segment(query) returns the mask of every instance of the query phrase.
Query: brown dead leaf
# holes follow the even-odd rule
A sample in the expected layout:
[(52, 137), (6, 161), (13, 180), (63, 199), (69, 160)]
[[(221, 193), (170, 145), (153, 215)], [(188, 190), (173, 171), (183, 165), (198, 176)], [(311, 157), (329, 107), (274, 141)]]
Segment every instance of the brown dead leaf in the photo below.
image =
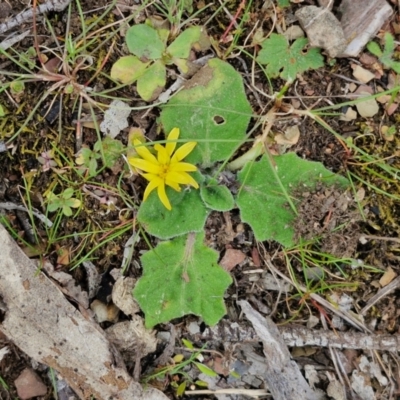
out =
[(57, 256), (58, 254), (57, 260), (57, 264), (59, 265), (63, 265), (65, 266), (69, 264), (70, 260), (70, 252), (68, 248), (64, 247), (60, 247), (57, 251)]
[(261, 261), (259, 253), (257, 248), (255, 247), (253, 247), (252, 252), (252, 258), (254, 266), (259, 267), (261, 266)]
[(220, 264), (225, 270), (229, 272), (230, 271), (238, 264), (239, 264), (245, 260), (246, 256), (242, 251), (234, 249), (227, 249), (225, 254), (220, 263)]
[(382, 287), (384, 287), (388, 285), (397, 275), (391, 267), (388, 267), (386, 271), (380, 279), (379, 282)]
[(300, 136), (300, 131), (298, 125), (293, 125), (295, 126), (288, 127), (285, 132), (284, 134), (279, 134), (275, 135), (275, 140), (277, 144), (282, 145), (293, 145), (297, 144), (298, 141)]

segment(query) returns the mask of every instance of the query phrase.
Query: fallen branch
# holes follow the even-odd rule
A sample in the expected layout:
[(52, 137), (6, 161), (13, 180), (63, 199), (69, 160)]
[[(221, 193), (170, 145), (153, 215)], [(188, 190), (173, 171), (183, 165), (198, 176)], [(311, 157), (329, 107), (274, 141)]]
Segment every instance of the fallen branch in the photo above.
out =
[(245, 301), (238, 302), (247, 318), (252, 324), (259, 337), (263, 344), (264, 353), (267, 360), (266, 366), (267, 372), (264, 378), (272, 395), (275, 400), (297, 400), (300, 398), (310, 400), (318, 400), (322, 397), (312, 390), (301, 373), (298, 365), (294, 362), (288, 349), (281, 336), (279, 331), (271, 318), (263, 316), (253, 309), (249, 303)]
[(155, 389), (143, 390), (140, 384), (134, 381), (127, 372), (121, 356), (108, 340), (103, 330), (94, 321), (84, 318), (80, 312), (68, 302), (57, 286), (42, 272), (38, 273), (37, 267), (22, 251), (8, 234), (4, 227), (0, 224), (0, 243), (2, 268), (0, 274), (0, 296), (6, 307), (5, 315), (0, 327), (0, 331), (18, 347), (36, 361), (49, 366), (62, 374), (63, 378), (82, 400), (94, 397), (99, 400), (112, 398), (116, 400), (167, 400), (167, 396)]
[[(341, 349), (359, 349), (370, 350), (393, 351), (400, 351), (400, 335), (378, 334), (378, 335), (355, 332), (345, 332), (309, 329), (301, 326), (282, 326), (278, 328), (286, 345), (292, 347), (303, 347), (307, 346), (330, 347)], [(194, 341), (198, 340), (205, 341), (211, 341), (215, 343), (260, 342), (260, 338), (252, 327), (242, 327), (236, 323), (229, 323), (222, 320), (219, 324), (213, 327), (207, 327), (200, 336), (196, 335), (191, 336), (190, 340)]]
[[(33, 8), (20, 13), (10, 20), (0, 24), (0, 34), (8, 31), (16, 27), (20, 27), (24, 23), (29, 20), (33, 18)], [(68, 6), (71, 0), (50, 0), (45, 3), (38, 5), (35, 12), (37, 15), (51, 11), (61, 12)]]

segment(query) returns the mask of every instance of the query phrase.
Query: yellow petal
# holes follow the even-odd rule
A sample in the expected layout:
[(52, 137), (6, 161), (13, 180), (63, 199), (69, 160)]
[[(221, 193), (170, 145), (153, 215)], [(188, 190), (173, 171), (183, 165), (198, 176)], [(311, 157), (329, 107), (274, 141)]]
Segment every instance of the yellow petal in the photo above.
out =
[(143, 171), (148, 172), (155, 174), (159, 174), (160, 172), (160, 166), (143, 159), (139, 158), (132, 157), (128, 157), (128, 161), (130, 165)]
[(156, 188), (160, 186), (159, 185), (163, 184), (163, 182), (161, 178), (157, 177), (156, 178), (151, 180), (147, 186), (144, 193), (143, 200), (144, 201), (148, 198), (149, 194)]
[(143, 173), (141, 174), (146, 180), (151, 181), (158, 179), (161, 179), (158, 175), (150, 173)]
[(154, 154), (151, 154), (148, 148), (139, 140), (135, 139), (133, 142), (135, 145), (134, 149), (139, 155), (141, 157), (145, 160), (150, 162), (154, 164), (157, 164), (157, 159)]
[(165, 147), (159, 144), (155, 144), (154, 148), (158, 153), (157, 157), (158, 161), (158, 163), (162, 165), (166, 165), (170, 163), (170, 157)]
[(134, 148), (139, 156), (143, 158), (145, 160), (150, 162), (154, 164), (158, 164), (157, 159), (148, 149), (140, 140), (135, 139), (134, 142), (135, 148)]
[(169, 171), (166, 176), (166, 180), (174, 182), (181, 184), (188, 184), (196, 188), (198, 188), (199, 187), (197, 182), (196, 182), (194, 178), (185, 172), (173, 172)]
[(176, 140), (179, 138), (180, 131), (179, 128), (173, 128), (169, 134), (167, 139), (168, 141), (171, 140), (171, 142), (167, 142), (165, 147), (168, 154), (171, 157), (176, 147), (177, 142), (173, 141)]
[(158, 195), (163, 205), (169, 210), (173, 209), (172, 208), (168, 198), (166, 194), (164, 181), (158, 187)]
[(175, 163), (171, 163), (169, 169), (169, 170), (174, 172), (178, 172), (182, 171), (189, 172), (197, 171), (197, 167), (195, 165), (188, 163), (181, 162), (177, 162)]
[(174, 181), (172, 181), (167, 178), (165, 180), (165, 184), (171, 187), (175, 190), (179, 192), (181, 191), (181, 189), (179, 185), (179, 183), (177, 183)]
[(178, 149), (177, 149), (172, 158), (171, 161), (173, 163), (183, 160), (194, 148), (197, 144), (197, 142), (188, 142), (183, 145)]

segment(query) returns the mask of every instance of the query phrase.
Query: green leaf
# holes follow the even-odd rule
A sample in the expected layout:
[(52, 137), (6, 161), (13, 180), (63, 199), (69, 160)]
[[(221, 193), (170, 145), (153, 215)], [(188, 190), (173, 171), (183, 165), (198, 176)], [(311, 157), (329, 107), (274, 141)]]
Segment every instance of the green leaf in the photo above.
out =
[(176, 391), (177, 398), (178, 397), (179, 397), (183, 395), (186, 389), (187, 382), (185, 381), (183, 381), (178, 387)]
[(388, 32), (386, 32), (384, 36), (384, 49), (383, 53), (381, 57), (384, 58), (389, 58), (391, 62), (392, 61), (391, 59), (393, 55), (395, 48), (395, 43), (393, 35), (392, 35)]
[(156, 30), (153, 28), (145, 24), (138, 24), (140, 25), (135, 25), (129, 28), (126, 33), (126, 41), (129, 51), (136, 56), (145, 60), (155, 60), (161, 58), (163, 53), (165, 49), (165, 45), (160, 38)]
[(396, 73), (400, 73), (400, 63), (393, 60), (393, 58), (395, 47), (395, 41), (393, 36), (387, 31), (384, 36), (384, 47), (382, 52), (380, 47), (377, 43), (373, 42), (369, 42), (367, 45), (368, 50), (374, 55), (379, 57), (379, 60), (385, 67), (393, 69)]
[(176, 58), (183, 59), (187, 59), (190, 54), (190, 50), (193, 48), (198, 51), (203, 51), (207, 50), (210, 46), (210, 42), (207, 35), (205, 34), (204, 29), (199, 26), (194, 26), (187, 29), (180, 34), (167, 49), (167, 52), (172, 56)]
[(394, 71), (398, 74), (400, 74), (400, 62), (396, 62), (394, 60), (391, 64), (391, 67), (393, 70)]
[(5, 116), (6, 115), (6, 111), (5, 107), (3, 107), (0, 103), (0, 118)]
[(207, 183), (200, 186), (200, 191), (201, 197), (204, 202), (208, 208), (218, 211), (222, 212), (231, 210), (234, 206), (234, 199), (230, 191), (227, 187), (219, 185), (215, 179), (210, 179)]
[(287, 7), (290, 5), (290, 1), (288, 0), (278, 0), (278, 6), (282, 8)]
[(141, 258), (143, 273), (132, 293), (145, 313), (145, 321), (146, 327), (150, 328), (159, 323), (166, 322), (187, 314), (192, 314), (202, 317), (206, 324), (215, 325), (226, 313), (223, 297), (225, 291), (232, 281), (230, 275), (218, 265), (218, 253), (203, 244), (204, 233), (198, 234), (190, 233), (187, 237), (183, 236), (161, 243), (155, 248), (144, 254)]
[(202, 231), (208, 213), (197, 189), (182, 190), (181, 192), (177, 192), (169, 187), (167, 187), (166, 192), (172, 207), (171, 211), (167, 210), (162, 204), (155, 189), (140, 206), (137, 216), (138, 221), (142, 224), (145, 230), (152, 235), (162, 239), (167, 239), (190, 232), (197, 232)]
[(74, 198), (71, 198), (64, 201), (64, 205), (72, 208), (76, 208), (80, 207), (81, 203), (82, 202), (78, 199)]
[(210, 368), (206, 366), (205, 365), (198, 362), (194, 362), (194, 363), (198, 368), (201, 372), (208, 376), (213, 377), (219, 376), (218, 375), (218, 374)]
[[(238, 175), (238, 179), (242, 185), (237, 198), (237, 204), (240, 210), (242, 221), (248, 223), (253, 230), (257, 240), (261, 241), (273, 239), (285, 246), (294, 246), (294, 230), (293, 225), (296, 215), (289, 205), (285, 196), (273, 173), (271, 163), (264, 154), (259, 162), (248, 163)], [(309, 191), (315, 187), (317, 183), (321, 181), (327, 185), (335, 184), (342, 187), (348, 186), (348, 181), (343, 177), (334, 174), (328, 170), (320, 163), (303, 160), (294, 153), (273, 157), (273, 162), (276, 163), (276, 172), (279, 180), (287, 194), (295, 201), (299, 190)]]
[(383, 53), (379, 45), (375, 42), (369, 42), (367, 45), (367, 49), (374, 55), (378, 57), (381, 57)]
[(193, 350), (194, 348), (193, 343), (190, 341), (186, 339), (182, 338), (182, 342), (186, 348), (191, 349), (189, 350)]
[(262, 50), (258, 53), (257, 61), (267, 65), (266, 72), (269, 77), (274, 78), (279, 76), (283, 79), (289, 81), (293, 81), (298, 73), (301, 73), (310, 69), (316, 69), (324, 66), (324, 60), (318, 48), (312, 48), (304, 51), (309, 39), (303, 38), (298, 38), (290, 47), (286, 38), (282, 35), (272, 33), (269, 38), (262, 42)]
[(146, 101), (150, 101), (156, 98), (160, 94), (166, 83), (166, 70), (165, 66), (161, 60), (156, 60), (146, 71), (142, 76), (140, 76), (137, 82), (137, 90), (142, 99)]
[(74, 193), (74, 189), (72, 188), (69, 188), (65, 189), (61, 195), (62, 198), (64, 199), (68, 199), (72, 197)]
[(92, 157), (94, 158), (91, 158), (88, 164), (89, 173), (90, 177), (92, 177), (97, 175), (97, 168), (98, 164), (96, 158)]
[(160, 119), (166, 133), (175, 127), (180, 128), (180, 139), (192, 140), (199, 140), (193, 152), (184, 160), (192, 164), (200, 163), (204, 166), (209, 166), (218, 161), (223, 160), (230, 156), (238, 146), (245, 138), (246, 129), (252, 114), (252, 111), (245, 94), (241, 75), (231, 66), (227, 63), (218, 59), (212, 59), (196, 74), (186, 83), (186, 89), (182, 90), (177, 94), (162, 108)]
[(72, 216), (73, 212), (72, 214), (72, 210), (69, 206), (65, 205), (62, 207), (63, 213), (64, 215), (68, 217), (71, 216)]
[(57, 210), (57, 209), (61, 207), (61, 203), (58, 201), (54, 201), (50, 203), (49, 203), (47, 207), (47, 211), (49, 212), (53, 212)]
[(150, 62), (145, 63), (141, 61), (134, 55), (130, 55), (122, 57), (116, 61), (113, 65), (111, 69), (111, 78), (119, 81), (125, 84), (132, 83), (136, 81), (145, 71)]
[(124, 151), (124, 147), (121, 141), (113, 138), (107, 135), (103, 140), (102, 142), (104, 158), (104, 165), (108, 168), (112, 168), (123, 152)]
[(206, 388), (208, 387), (208, 383), (204, 381), (200, 380), (196, 380), (194, 383), (198, 386), (202, 387), (206, 387)]

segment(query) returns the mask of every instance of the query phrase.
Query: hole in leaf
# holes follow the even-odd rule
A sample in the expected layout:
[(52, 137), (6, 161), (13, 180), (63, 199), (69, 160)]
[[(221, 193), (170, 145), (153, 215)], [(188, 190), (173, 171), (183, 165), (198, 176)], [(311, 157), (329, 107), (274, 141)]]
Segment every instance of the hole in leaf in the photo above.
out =
[(216, 125), (220, 125), (225, 124), (226, 121), (225, 120), (223, 117), (217, 115), (213, 117), (214, 122)]

